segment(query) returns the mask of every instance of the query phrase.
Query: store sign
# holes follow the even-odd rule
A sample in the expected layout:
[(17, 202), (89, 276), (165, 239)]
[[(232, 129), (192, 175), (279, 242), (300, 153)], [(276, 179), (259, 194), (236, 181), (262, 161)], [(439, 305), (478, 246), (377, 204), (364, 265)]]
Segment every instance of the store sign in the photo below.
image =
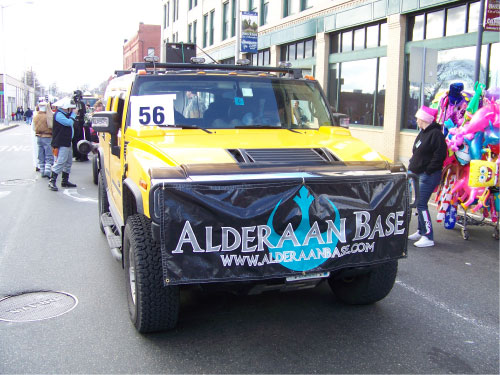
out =
[(243, 11), (240, 18), (241, 20), (241, 52), (246, 53), (258, 53), (258, 12)]
[(486, 17), (484, 29), (486, 31), (491, 31), (500, 32), (500, 0), (488, 0), (488, 3), (486, 13)]

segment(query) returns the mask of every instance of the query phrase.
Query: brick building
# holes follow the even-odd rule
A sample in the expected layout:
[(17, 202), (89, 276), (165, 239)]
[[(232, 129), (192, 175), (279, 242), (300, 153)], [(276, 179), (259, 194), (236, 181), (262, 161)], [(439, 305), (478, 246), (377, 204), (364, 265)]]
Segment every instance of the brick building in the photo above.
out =
[(130, 40), (126, 40), (123, 47), (123, 69), (130, 69), (133, 62), (142, 62), (145, 56), (151, 55), (152, 56), (159, 56), (160, 51), (161, 31), (161, 25), (147, 25), (141, 22), (137, 34), (133, 36)]

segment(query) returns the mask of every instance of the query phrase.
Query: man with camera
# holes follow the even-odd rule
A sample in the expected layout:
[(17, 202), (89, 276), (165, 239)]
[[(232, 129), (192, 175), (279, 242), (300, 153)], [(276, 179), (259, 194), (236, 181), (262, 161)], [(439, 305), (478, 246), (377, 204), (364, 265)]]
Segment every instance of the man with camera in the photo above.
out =
[(84, 118), (86, 113), (85, 104), (82, 99), (83, 95), (81, 90), (75, 90), (72, 98), (75, 104), (76, 108), (76, 117), (74, 125), (74, 133), (72, 141), (73, 153), (76, 161), (89, 161), (87, 155), (81, 154), (78, 150), (77, 146), (79, 141), (85, 139), (90, 141), (90, 133), (88, 127), (85, 126), (85, 122)]
[(62, 172), (62, 187), (75, 187), (77, 186), (69, 181), (69, 176), (71, 169), (73, 156), (72, 147), (72, 140), (74, 131), (73, 127), (76, 119), (76, 114), (72, 111), (77, 107), (69, 97), (60, 100), (53, 105), (58, 107), (53, 119), (52, 138), (51, 146), (52, 146), (56, 159), (55, 163), (52, 167), (52, 171), (48, 186), (50, 190), (57, 191), (56, 181), (59, 174)]

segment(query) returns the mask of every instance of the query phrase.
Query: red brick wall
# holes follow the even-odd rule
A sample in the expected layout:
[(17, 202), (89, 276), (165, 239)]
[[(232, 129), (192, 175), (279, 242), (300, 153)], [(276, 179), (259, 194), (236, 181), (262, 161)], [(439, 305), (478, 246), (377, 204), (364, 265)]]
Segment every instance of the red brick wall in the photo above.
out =
[(156, 56), (160, 57), (161, 33), (161, 25), (146, 25), (140, 22), (138, 33), (123, 45), (123, 69), (125, 70), (131, 68), (133, 62), (143, 62), (144, 56), (147, 56), (149, 48), (154, 48), (155, 54)]

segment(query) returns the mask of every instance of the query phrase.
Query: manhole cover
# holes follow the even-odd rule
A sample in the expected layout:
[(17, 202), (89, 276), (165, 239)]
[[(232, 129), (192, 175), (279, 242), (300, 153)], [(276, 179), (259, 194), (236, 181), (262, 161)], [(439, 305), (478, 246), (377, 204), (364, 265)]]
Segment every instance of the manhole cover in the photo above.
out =
[(12, 180), (1, 181), (0, 184), (1, 185), (9, 186), (26, 185), (30, 184), (35, 183), (36, 180), (34, 179), (10, 179)]
[(65, 292), (32, 292), (14, 296), (9, 296), (0, 300), (0, 320), (12, 322), (24, 322), (44, 320), (59, 316), (70, 311), (75, 308), (78, 303), (77, 298)]

